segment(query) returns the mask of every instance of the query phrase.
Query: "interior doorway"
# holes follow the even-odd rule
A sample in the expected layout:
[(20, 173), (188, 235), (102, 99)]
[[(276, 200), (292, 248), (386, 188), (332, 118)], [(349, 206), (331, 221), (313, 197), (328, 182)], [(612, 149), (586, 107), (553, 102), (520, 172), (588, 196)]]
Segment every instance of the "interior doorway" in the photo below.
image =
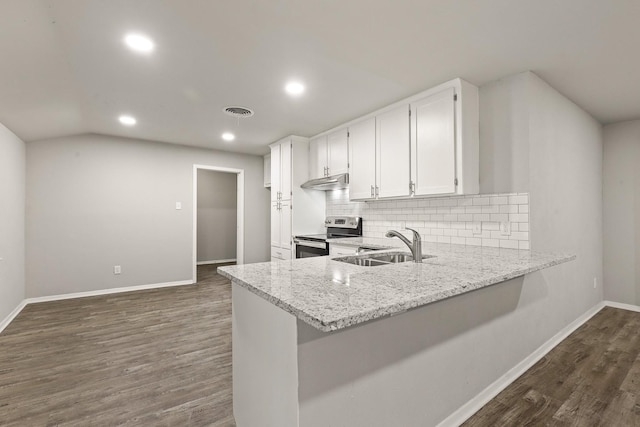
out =
[[(193, 282), (197, 281), (197, 265), (229, 262), (234, 259), (237, 264), (244, 264), (244, 170), (203, 165), (194, 165), (193, 170)], [(235, 201), (235, 208), (229, 205), (231, 201)], [(235, 218), (230, 218), (230, 214), (235, 214)], [(211, 192), (219, 191), (217, 195)], [(231, 246), (235, 246), (235, 252)]]

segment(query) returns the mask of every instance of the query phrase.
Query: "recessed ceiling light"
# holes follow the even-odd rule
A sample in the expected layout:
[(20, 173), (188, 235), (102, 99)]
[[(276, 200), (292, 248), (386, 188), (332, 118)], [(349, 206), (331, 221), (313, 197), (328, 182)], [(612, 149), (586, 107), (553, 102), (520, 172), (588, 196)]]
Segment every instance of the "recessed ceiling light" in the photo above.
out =
[(138, 122), (137, 121), (134, 117), (127, 115), (121, 115), (119, 118), (120, 123), (126, 126), (132, 126), (136, 124)]
[(132, 33), (125, 36), (124, 40), (127, 46), (131, 49), (138, 52), (145, 53), (149, 53), (154, 50), (155, 45), (151, 39), (146, 36), (139, 34)]
[(298, 96), (304, 93), (305, 89), (304, 85), (302, 83), (295, 81), (293, 81), (288, 83), (285, 87), (285, 89), (287, 93), (293, 96)]
[(222, 139), (226, 141), (232, 141), (235, 139), (235, 135), (231, 133), (227, 132), (226, 132), (222, 134)]

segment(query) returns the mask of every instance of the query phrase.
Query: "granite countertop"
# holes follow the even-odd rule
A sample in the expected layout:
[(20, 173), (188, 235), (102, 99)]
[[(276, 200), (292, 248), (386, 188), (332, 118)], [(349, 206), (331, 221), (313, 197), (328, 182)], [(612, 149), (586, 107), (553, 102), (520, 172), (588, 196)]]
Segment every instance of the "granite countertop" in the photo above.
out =
[[(358, 266), (334, 260), (332, 256), (328, 256), (220, 267), (217, 271), (222, 275), (318, 329), (327, 332), (337, 330), (378, 318), (403, 312), (410, 309), (465, 293), (575, 259), (575, 255), (564, 255), (541, 253), (525, 250), (505, 249), (423, 242), (423, 254), (435, 256), (424, 260), (422, 264), (410, 262), (372, 267)], [(330, 240), (335, 244), (384, 248), (393, 252), (409, 250), (397, 239), (349, 238)]]

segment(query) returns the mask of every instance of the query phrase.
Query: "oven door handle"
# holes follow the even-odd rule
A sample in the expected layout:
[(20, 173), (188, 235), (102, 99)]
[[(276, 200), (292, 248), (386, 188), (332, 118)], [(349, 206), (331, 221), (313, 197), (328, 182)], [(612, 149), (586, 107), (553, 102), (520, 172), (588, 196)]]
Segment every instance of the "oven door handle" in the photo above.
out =
[(299, 246), (303, 246), (315, 248), (320, 249), (326, 249), (328, 243), (324, 242), (308, 241), (306, 240), (294, 239), (294, 243)]

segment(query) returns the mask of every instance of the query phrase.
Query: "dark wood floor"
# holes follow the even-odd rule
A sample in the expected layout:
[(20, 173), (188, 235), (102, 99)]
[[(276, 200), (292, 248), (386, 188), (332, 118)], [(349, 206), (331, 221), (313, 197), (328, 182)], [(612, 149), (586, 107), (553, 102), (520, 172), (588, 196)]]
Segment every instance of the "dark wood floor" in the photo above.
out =
[[(217, 266), (204, 266), (198, 268), (198, 285), (193, 285), (29, 305), (0, 336), (0, 426), (89, 426), (93, 425), (186, 426), (233, 426), (231, 378), (231, 305), (230, 282), (214, 272)], [(468, 426), (640, 426), (640, 313), (606, 307), (560, 344), (465, 423)]]
[(606, 307), (561, 343), (466, 422), (465, 426), (640, 426), (640, 313)]
[(0, 336), (0, 426), (105, 426), (112, 425), (163, 426), (233, 426), (231, 380), (231, 297), (229, 281), (215, 273), (216, 265), (198, 267), (198, 285), (184, 286), (28, 305)]

